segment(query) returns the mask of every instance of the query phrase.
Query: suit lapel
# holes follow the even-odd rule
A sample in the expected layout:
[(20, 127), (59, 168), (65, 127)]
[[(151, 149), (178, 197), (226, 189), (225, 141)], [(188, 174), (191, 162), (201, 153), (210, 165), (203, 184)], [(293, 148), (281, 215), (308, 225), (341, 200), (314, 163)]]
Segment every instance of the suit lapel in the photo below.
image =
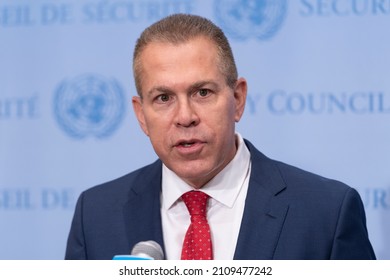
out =
[[(289, 206), (278, 196), (286, 187), (284, 182), (274, 162), (266, 157), (258, 151), (253, 145), (246, 141), (246, 143), (251, 153), (251, 159), (252, 163), (251, 174), (244, 212), (236, 248), (234, 259), (272, 259), (273, 257)], [(159, 243), (165, 253), (163, 238), (160, 209), (160, 200), (162, 168), (161, 161), (157, 161), (148, 167), (141, 170), (137, 178), (130, 184), (133, 186), (128, 195), (128, 199), (123, 208), (123, 215), (130, 251), (139, 241), (153, 240)]]
[(161, 162), (158, 161), (141, 171), (136, 179), (132, 184), (132, 188), (129, 193), (128, 200), (123, 209), (123, 216), (130, 250), (137, 243), (141, 241), (153, 240), (160, 244), (164, 250), (161, 220), (160, 207), (161, 177)]
[(267, 158), (253, 147), (252, 143), (246, 142), (251, 154), (252, 167), (251, 168), (251, 174), (242, 222), (235, 252), (234, 259), (273, 259), (274, 254), (289, 206), (278, 196), (286, 187), (284, 182), (274, 162)]

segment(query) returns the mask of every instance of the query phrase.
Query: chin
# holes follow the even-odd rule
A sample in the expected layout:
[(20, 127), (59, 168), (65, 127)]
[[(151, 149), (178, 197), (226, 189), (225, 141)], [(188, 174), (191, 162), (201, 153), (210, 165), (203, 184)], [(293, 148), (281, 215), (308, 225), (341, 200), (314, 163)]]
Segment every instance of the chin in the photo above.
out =
[(190, 185), (194, 187), (200, 187), (206, 184), (211, 178), (209, 178), (211, 173), (209, 169), (204, 169), (196, 170), (196, 172), (193, 168), (189, 170), (185, 170), (181, 169), (176, 172), (177, 171), (174, 171), (177, 175)]

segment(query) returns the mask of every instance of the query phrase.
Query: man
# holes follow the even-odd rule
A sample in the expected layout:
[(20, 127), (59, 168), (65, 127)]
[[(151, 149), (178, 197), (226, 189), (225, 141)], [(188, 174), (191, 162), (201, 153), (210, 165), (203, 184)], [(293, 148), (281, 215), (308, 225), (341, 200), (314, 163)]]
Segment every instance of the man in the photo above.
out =
[[(344, 184), (315, 175), (267, 158), (235, 131), (235, 123), (239, 121), (244, 111), (247, 89), (246, 79), (238, 77), (233, 55), (228, 42), (222, 31), (208, 20), (197, 16), (180, 14), (167, 17), (147, 28), (138, 40), (134, 52), (133, 68), (138, 96), (132, 100), (134, 110), (142, 130), (148, 136), (159, 159), (154, 163), (113, 181), (85, 191), (79, 198), (68, 241), (66, 259), (110, 259), (115, 255), (129, 253), (134, 245), (144, 240), (154, 240), (162, 246), (166, 259), (374, 259), (375, 255), (368, 238), (363, 205), (357, 192)], [(203, 208), (196, 213), (191, 212), (198, 205), (196, 201), (201, 195)]]

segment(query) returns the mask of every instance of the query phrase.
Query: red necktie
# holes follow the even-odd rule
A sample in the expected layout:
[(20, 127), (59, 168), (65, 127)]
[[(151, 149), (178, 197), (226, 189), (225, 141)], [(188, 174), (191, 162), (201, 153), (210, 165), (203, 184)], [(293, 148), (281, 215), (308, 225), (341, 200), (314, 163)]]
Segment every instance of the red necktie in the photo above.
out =
[(191, 191), (182, 195), (182, 199), (186, 205), (191, 217), (191, 223), (188, 229), (184, 239), (181, 257), (182, 260), (209, 260), (213, 259), (210, 229), (209, 225), (206, 218), (206, 211), (207, 201), (209, 197), (208, 195), (202, 192), (198, 191)]

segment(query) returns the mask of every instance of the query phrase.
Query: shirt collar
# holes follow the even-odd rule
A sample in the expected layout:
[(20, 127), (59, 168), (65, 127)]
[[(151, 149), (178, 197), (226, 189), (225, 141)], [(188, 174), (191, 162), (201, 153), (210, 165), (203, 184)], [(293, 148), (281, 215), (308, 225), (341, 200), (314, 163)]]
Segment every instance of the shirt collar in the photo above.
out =
[[(236, 136), (238, 147), (235, 157), (226, 167), (204, 186), (200, 189), (218, 202), (230, 208), (233, 206), (248, 174), (250, 163), (250, 153), (244, 142), (242, 136), (236, 132)], [(163, 164), (162, 171), (162, 207), (166, 210), (168, 210), (175, 205), (184, 193), (194, 189), (185, 182)]]

